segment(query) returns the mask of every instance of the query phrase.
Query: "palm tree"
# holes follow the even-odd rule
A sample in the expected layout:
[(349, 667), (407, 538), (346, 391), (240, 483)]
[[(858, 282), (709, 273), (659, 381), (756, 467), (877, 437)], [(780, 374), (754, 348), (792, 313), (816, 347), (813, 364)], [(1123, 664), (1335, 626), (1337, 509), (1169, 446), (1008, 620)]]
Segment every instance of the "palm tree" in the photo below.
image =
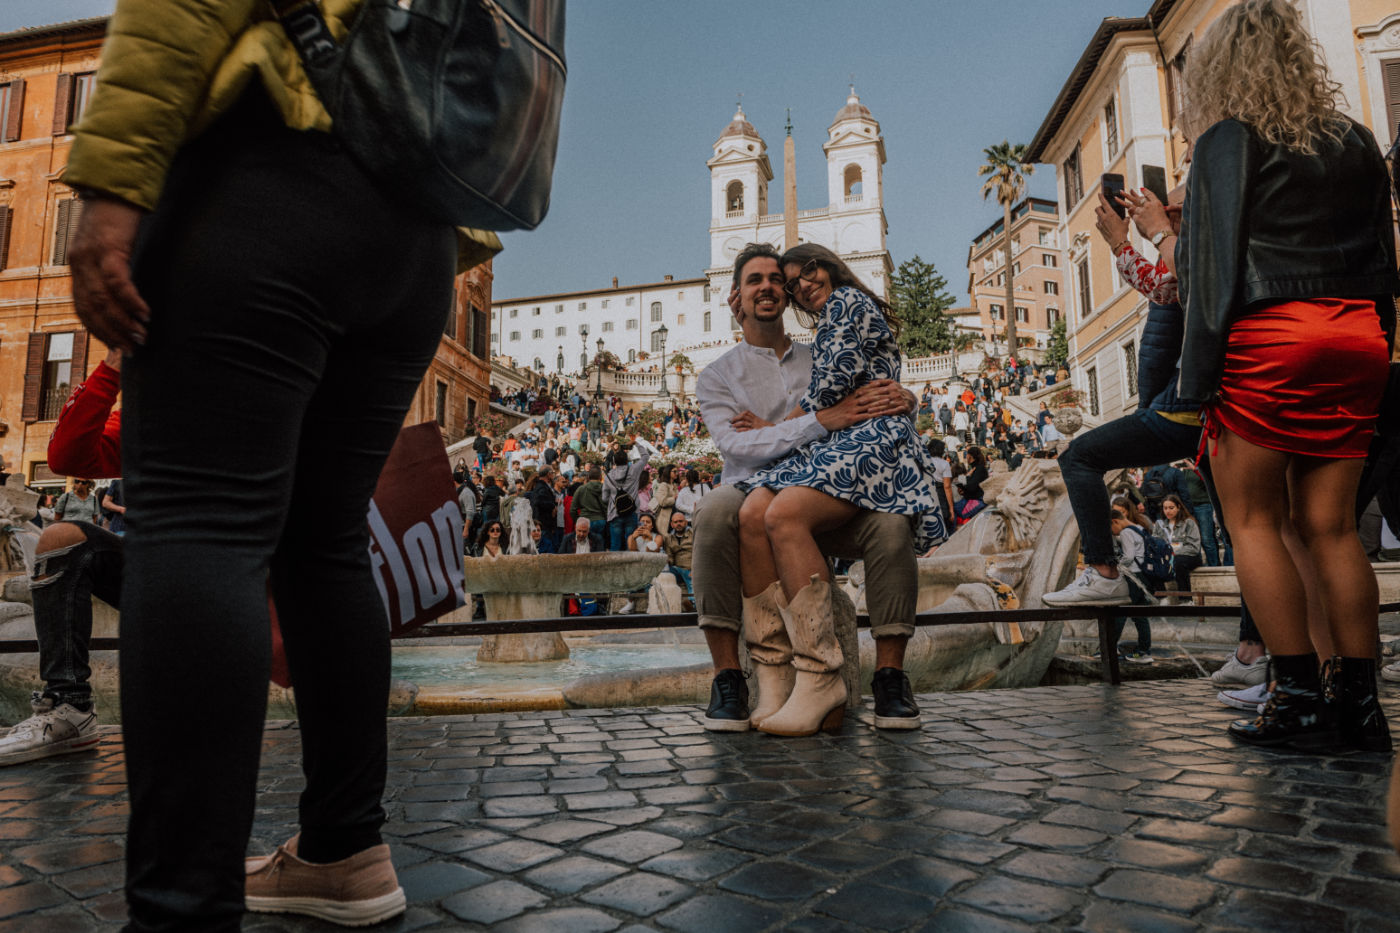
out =
[(978, 175), (985, 178), (982, 188), (984, 200), (994, 195), (1004, 212), (1003, 246), (1005, 257), (1004, 267), (1006, 292), (1006, 337), (1009, 356), (1017, 358), (1019, 346), (1017, 342), (1012, 247), (1012, 228), (1011, 208), (1024, 193), (1026, 176), (1033, 174), (1033, 165), (1025, 162), (1027, 147), (1024, 143), (1012, 145), (1006, 140), (984, 150), (985, 163), (978, 168)]

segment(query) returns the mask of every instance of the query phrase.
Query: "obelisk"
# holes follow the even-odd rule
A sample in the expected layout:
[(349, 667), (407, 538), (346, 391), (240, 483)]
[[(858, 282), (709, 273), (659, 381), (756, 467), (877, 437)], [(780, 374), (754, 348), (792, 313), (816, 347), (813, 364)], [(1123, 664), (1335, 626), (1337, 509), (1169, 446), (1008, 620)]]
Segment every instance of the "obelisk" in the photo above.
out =
[(788, 249), (798, 244), (797, 194), (795, 176), (795, 148), (792, 131), (790, 107), (787, 111), (786, 135), (784, 146), (784, 214), (785, 226), (783, 248)]

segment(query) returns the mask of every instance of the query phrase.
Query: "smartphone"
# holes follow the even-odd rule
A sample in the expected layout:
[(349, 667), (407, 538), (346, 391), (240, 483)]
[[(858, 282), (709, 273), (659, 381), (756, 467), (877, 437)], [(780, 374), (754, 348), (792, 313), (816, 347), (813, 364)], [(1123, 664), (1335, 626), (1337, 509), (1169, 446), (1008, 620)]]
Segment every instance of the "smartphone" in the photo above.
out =
[(1118, 216), (1123, 219), (1126, 215), (1126, 207), (1117, 200), (1118, 195), (1122, 193), (1125, 187), (1124, 175), (1113, 173), (1104, 173), (1101, 178), (1102, 192)]
[(1166, 182), (1166, 171), (1164, 167), (1145, 164), (1142, 168), (1142, 177), (1143, 187), (1154, 194), (1163, 205), (1167, 205), (1168, 193)]

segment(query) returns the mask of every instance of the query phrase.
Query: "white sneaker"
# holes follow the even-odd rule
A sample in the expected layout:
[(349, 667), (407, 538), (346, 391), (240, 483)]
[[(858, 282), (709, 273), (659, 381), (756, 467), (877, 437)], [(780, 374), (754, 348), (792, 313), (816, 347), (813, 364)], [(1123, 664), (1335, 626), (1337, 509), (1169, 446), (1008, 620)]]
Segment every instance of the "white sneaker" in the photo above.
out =
[(1267, 677), (1268, 659), (1266, 655), (1248, 664), (1242, 662), (1233, 653), (1225, 665), (1211, 675), (1211, 682), (1220, 687), (1248, 687), (1263, 684)]
[(1400, 659), (1384, 666), (1381, 670), (1381, 677), (1388, 682), (1400, 682)]
[(1266, 682), (1244, 688), (1222, 691), (1217, 696), (1218, 701), (1228, 707), (1253, 713), (1262, 710), (1262, 706), (1269, 699), (1270, 693)]
[(1127, 580), (1123, 575), (1111, 579), (1104, 577), (1093, 567), (1086, 567), (1083, 574), (1073, 582), (1061, 590), (1043, 595), (1043, 602), (1051, 606), (1096, 605), (1106, 606), (1127, 604), (1131, 602)]
[(30, 703), (34, 715), (11, 728), (0, 740), (0, 765), (9, 765), (82, 750), (98, 743), (96, 706), (85, 713), (66, 703), (55, 706), (52, 698), (35, 693)]

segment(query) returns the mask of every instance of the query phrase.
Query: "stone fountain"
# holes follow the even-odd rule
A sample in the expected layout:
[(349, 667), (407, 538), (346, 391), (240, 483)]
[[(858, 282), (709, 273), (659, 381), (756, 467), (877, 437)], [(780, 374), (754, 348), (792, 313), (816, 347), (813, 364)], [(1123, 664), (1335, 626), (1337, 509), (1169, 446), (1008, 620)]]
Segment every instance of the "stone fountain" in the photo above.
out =
[[(593, 554), (510, 555), (494, 559), (478, 558), (465, 561), (465, 589), (484, 595), (488, 622), (559, 617), (564, 596), (572, 594), (633, 592), (645, 586), (663, 570), (666, 562), (664, 555), (621, 552)], [(535, 662), (568, 659), (570, 650), (558, 631), (484, 636), (476, 658), (480, 662)]]

